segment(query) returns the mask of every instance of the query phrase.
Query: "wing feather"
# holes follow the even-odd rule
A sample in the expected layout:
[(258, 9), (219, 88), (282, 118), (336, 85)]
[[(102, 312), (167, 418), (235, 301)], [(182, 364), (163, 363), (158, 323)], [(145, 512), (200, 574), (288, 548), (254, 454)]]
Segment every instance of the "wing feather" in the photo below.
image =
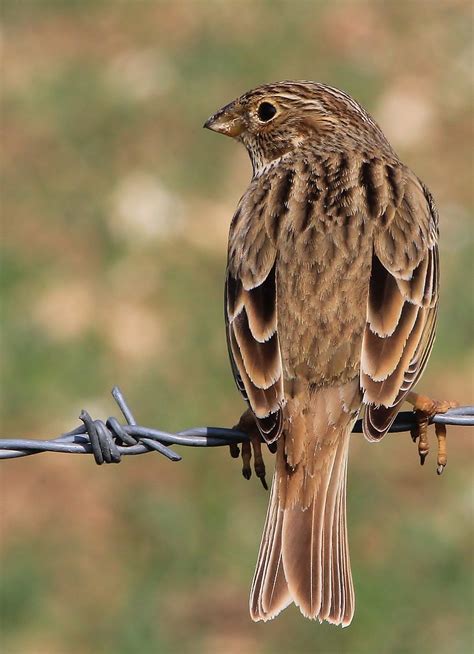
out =
[[(272, 181), (266, 186), (260, 183), (258, 192), (251, 187), (242, 200), (232, 222), (229, 239), (229, 251), (227, 271), (225, 309), (228, 348), (236, 384), (252, 410), (263, 438), (269, 443), (274, 442), (282, 431), (282, 409), (284, 401), (281, 353), (277, 327), (277, 259), (276, 250), (268, 233), (265, 219), (268, 203), (268, 195), (278, 193), (279, 185), (287, 188), (292, 179), (287, 175)], [(273, 232), (276, 232), (277, 216), (273, 215), (274, 225)]]
[(433, 201), (426, 188), (414, 177), (408, 177), (404, 195), (389, 225), (377, 233), (374, 239), (373, 262), (368, 296), (367, 319), (362, 346), (361, 363), (361, 386), (364, 391), (364, 402), (367, 406), (364, 418), (364, 433), (369, 440), (379, 440), (391, 426), (403, 400), (422, 374), (432, 348), (435, 334), (439, 279), (437, 214)]

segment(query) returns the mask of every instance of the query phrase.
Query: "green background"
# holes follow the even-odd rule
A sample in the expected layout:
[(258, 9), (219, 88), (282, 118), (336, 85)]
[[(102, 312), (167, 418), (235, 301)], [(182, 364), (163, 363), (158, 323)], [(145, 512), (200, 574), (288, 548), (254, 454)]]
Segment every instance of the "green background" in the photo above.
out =
[[(140, 423), (173, 430), (201, 424), (231, 426), (244, 408), (230, 374), (223, 329), (222, 300), (227, 231), (232, 212), (250, 177), (250, 165), (243, 147), (201, 129), (207, 116), (256, 84), (288, 78), (321, 80), (350, 92), (375, 116), (404, 161), (428, 184), (440, 208), (442, 291), (438, 340), (420, 389), (434, 396), (472, 403), (473, 313), (472, 2), (251, 2), (41, 1), (3, 0), (2, 9), (4, 59), (2, 69), (2, 436), (45, 437), (72, 428), (82, 407), (101, 419), (117, 412), (108, 394), (113, 384), (120, 384)], [(357, 602), (355, 619), (347, 630), (306, 621), (291, 607), (272, 623), (252, 624), (247, 613), (248, 594), (268, 497), (255, 480), (247, 483), (226, 450), (181, 450), (185, 460), (174, 464), (156, 455), (125, 459), (120, 466), (96, 467), (90, 457), (48, 455), (1, 463), (1, 650), (7, 654), (177, 654), (436, 653), (463, 654), (472, 650), (473, 440), (466, 429), (448, 432), (449, 463), (444, 476), (437, 479), (433, 452), (422, 469), (408, 435), (388, 437), (377, 447), (356, 436), (352, 444), (348, 492), (349, 533)]]

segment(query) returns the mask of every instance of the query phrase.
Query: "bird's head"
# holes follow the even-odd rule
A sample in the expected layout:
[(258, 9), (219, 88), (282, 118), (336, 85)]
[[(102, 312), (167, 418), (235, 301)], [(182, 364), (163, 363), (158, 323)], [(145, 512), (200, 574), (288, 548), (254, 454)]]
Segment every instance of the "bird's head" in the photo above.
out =
[(256, 172), (265, 165), (287, 153), (311, 151), (318, 153), (341, 151), (352, 149), (363, 149), (367, 146), (373, 147), (375, 143), (387, 145), (381, 130), (363, 108), (349, 96), (343, 92), (323, 84), (307, 81), (285, 81), (257, 87), (221, 108), (206, 121), (204, 127), (239, 140), (246, 146)]

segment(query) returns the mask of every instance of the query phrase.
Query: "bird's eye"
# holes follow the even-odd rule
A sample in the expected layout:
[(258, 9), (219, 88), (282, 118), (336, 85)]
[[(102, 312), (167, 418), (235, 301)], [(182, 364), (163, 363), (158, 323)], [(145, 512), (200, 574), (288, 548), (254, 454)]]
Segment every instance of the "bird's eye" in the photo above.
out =
[(258, 117), (261, 122), (268, 122), (276, 115), (277, 111), (276, 107), (272, 104), (268, 102), (262, 102), (259, 106), (257, 111)]

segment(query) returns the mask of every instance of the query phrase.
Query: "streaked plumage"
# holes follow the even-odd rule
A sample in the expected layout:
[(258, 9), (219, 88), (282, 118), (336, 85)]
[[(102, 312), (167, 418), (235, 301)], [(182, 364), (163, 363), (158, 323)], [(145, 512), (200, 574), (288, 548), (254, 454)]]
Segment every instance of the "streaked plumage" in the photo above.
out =
[(267, 443), (278, 442), (272, 492), (251, 593), (250, 608), (253, 619), (270, 620), (293, 600), (305, 616), (344, 625), (349, 624), (354, 612), (354, 598), (347, 541), (345, 507), (346, 473), (350, 433), (362, 404), (366, 405), (363, 431), (369, 440), (380, 440), (390, 427), (403, 400), (421, 374), (433, 345), (438, 291), (437, 213), (428, 190), (398, 158), (374, 121), (351, 97), (333, 88), (313, 82), (279, 82), (250, 91), (212, 116), (205, 126), (238, 139), (246, 146), (253, 164), (253, 178), (236, 211), (230, 227), (226, 290), (226, 330), (232, 367), (237, 384), (255, 416), (259, 430)]

